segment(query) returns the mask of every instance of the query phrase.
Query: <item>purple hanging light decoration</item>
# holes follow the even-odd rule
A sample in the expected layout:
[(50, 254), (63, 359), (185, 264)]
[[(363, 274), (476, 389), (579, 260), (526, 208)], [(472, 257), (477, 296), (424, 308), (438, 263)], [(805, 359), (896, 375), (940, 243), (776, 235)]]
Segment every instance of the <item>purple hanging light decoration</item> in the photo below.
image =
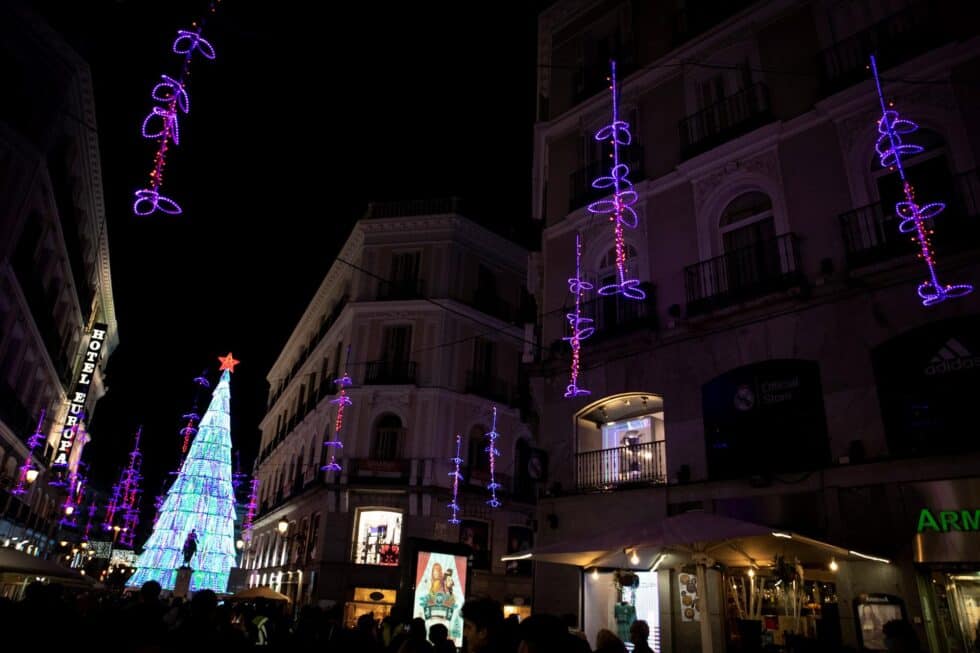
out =
[[(338, 396), (329, 402), (338, 406), (334, 426), (332, 439), (325, 441), (323, 445), (331, 448), (330, 462), (321, 467), (321, 471), (339, 471), (343, 468), (336, 462), (336, 456), (333, 449), (343, 449), (343, 443), (340, 438), (340, 433), (342, 429), (345, 407), (352, 405), (352, 401), (346, 393), (346, 389), (352, 386), (352, 381), (346, 369), (344, 375), (334, 381), (338, 389)], [(351, 349), (348, 345), (345, 368), (349, 369)]]
[(912, 234), (911, 238), (919, 247), (918, 257), (925, 262), (928, 272), (928, 278), (918, 285), (917, 292), (924, 306), (931, 306), (952, 298), (964, 296), (973, 291), (972, 284), (944, 284), (939, 281), (935, 267), (935, 260), (930, 238), (934, 232), (931, 224), (925, 223), (940, 214), (947, 206), (940, 201), (921, 205), (916, 201), (914, 189), (906, 177), (901, 158), (923, 152), (923, 146), (903, 142), (902, 136), (916, 131), (919, 126), (910, 120), (900, 118), (897, 111), (888, 109), (883, 95), (875, 57), (871, 56), (871, 67), (882, 112), (877, 124), (879, 135), (875, 147), (882, 167), (897, 170), (902, 183), (904, 200), (895, 204), (896, 214), (900, 220), (898, 228), (901, 233)]
[(249, 499), (246, 515), (243, 521), (242, 532), (242, 540), (249, 543), (252, 537), (252, 531), (254, 523), (254, 519), (258, 509), (258, 501), (260, 480), (256, 478), (251, 481)]
[(77, 526), (78, 514), (84, 492), (85, 482), (85, 478), (76, 471), (69, 474), (68, 488), (68, 492), (62, 507), (62, 516), (59, 522), (60, 525), (73, 528)]
[[(69, 487), (71, 483), (71, 476), (73, 472), (68, 471), (68, 464), (62, 464), (60, 465), (52, 465), (52, 467), (57, 469), (48, 482), (48, 485), (52, 487)], [(72, 425), (71, 430), (72, 435), (71, 442), (78, 442), (79, 434), (84, 432), (81, 427), (86, 415), (83, 411), (79, 411), (76, 422)]]
[(139, 448), (142, 430), (139, 426), (135, 436), (134, 449), (130, 452), (128, 467), (123, 471), (120, 482), (122, 501), (120, 509), (122, 516), (122, 527), (119, 537), (120, 543), (125, 546), (132, 546), (134, 540), (139, 519), (140, 498), (142, 493), (141, 484), (142, 477), (141, 472), (142, 455)]
[(495, 444), (500, 435), (496, 430), (497, 412), (497, 406), (492, 406), (492, 423), (491, 430), (486, 435), (489, 441), (486, 451), (488, 453), (490, 469), (490, 482), (486, 485), (491, 495), (487, 503), (492, 508), (496, 508), (500, 507), (501, 503), (497, 496), (497, 490), (503, 486), (495, 480), (495, 470), (496, 458), (501, 454)]
[(193, 403), (192, 410), (188, 413), (183, 415), (182, 419), (187, 420), (186, 424), (179, 432), (183, 439), (181, 453), (181, 462), (189, 450), (192, 439), (198, 432), (197, 426), (201, 416), (197, 413), (199, 401), (203, 391), (210, 389), (211, 385), (204, 373), (198, 377), (196, 377), (193, 381), (197, 386)]
[[(184, 57), (180, 75), (176, 78), (161, 74), (162, 81), (157, 83), (151, 91), (151, 99), (164, 105), (153, 107), (142, 123), (141, 133), (144, 138), (158, 141), (158, 147), (150, 174), (148, 187), (135, 191), (133, 209), (135, 216), (146, 216), (158, 212), (178, 216), (183, 210), (176, 201), (161, 194), (168, 150), (171, 140), (175, 146), (180, 143), (179, 114), (189, 114), (190, 102), (187, 86), (190, 75), (190, 67), (195, 51), (208, 60), (215, 60), (214, 46), (202, 36), (204, 20), (199, 24), (193, 23), (193, 30), (178, 30), (171, 51)], [(221, 0), (212, 0), (208, 7), (208, 14), (214, 14)]]
[(448, 506), (452, 513), (448, 521), (451, 524), (459, 524), (460, 522), (458, 515), (461, 509), (458, 502), (458, 495), (459, 483), (463, 478), (460, 471), (461, 464), (464, 462), (461, 456), (461, 434), (456, 434), (456, 456), (449, 461), (454, 464), (454, 470), (448, 474), (453, 478), (452, 493), (452, 499)]
[(562, 338), (570, 343), (572, 354), (570, 374), (570, 382), (563, 397), (572, 398), (590, 394), (590, 391), (579, 387), (578, 380), (580, 369), (580, 357), (581, 341), (592, 335), (594, 331), (593, 319), (582, 317), (581, 306), (581, 300), (584, 292), (593, 288), (592, 284), (582, 279), (581, 270), (581, 235), (576, 232), (576, 273), (574, 277), (568, 279), (569, 290), (575, 297), (574, 313), (566, 314), (570, 329), (570, 335)]
[(41, 409), (36, 429), (27, 441), (28, 453), (21, 467), (19, 468), (18, 481), (11, 493), (17, 495), (24, 495), (27, 491), (29, 473), (34, 469), (33, 464), (33, 456), (36, 449), (41, 446), (45, 439), (43, 432), (43, 426), (46, 414), (46, 409)]
[(587, 208), (590, 213), (607, 216), (614, 226), (616, 262), (616, 278), (613, 283), (598, 288), (599, 295), (614, 295), (619, 294), (628, 299), (643, 300), (647, 295), (639, 286), (639, 279), (627, 279), (627, 250), (623, 228), (635, 229), (638, 223), (638, 216), (633, 206), (637, 200), (637, 194), (628, 178), (629, 166), (620, 162), (619, 147), (631, 144), (631, 135), (628, 122), (619, 119), (618, 94), (615, 61), (611, 61), (612, 122), (598, 130), (595, 135), (595, 140), (602, 142), (608, 141), (612, 147), (612, 167), (608, 176), (601, 176), (592, 181), (592, 187), (612, 193), (610, 197), (590, 203)]
[(115, 516), (120, 504), (122, 489), (119, 483), (115, 483), (112, 487), (110, 499), (106, 506), (105, 512), (102, 525), (102, 530), (107, 531), (112, 530), (115, 520)]
[(87, 515), (87, 519), (86, 526), (83, 533), (82, 541), (89, 541), (92, 527), (94, 522), (98, 507), (94, 499), (90, 503)]

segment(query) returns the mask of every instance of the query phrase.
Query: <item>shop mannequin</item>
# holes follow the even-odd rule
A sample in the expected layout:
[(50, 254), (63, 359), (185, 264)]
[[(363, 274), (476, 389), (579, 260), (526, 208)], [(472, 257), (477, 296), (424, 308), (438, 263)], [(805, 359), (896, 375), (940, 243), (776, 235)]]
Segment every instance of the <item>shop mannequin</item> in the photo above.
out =
[(614, 606), (614, 615), (617, 626), (617, 635), (624, 641), (630, 641), (630, 628), (636, 619), (635, 607), (624, 599)]

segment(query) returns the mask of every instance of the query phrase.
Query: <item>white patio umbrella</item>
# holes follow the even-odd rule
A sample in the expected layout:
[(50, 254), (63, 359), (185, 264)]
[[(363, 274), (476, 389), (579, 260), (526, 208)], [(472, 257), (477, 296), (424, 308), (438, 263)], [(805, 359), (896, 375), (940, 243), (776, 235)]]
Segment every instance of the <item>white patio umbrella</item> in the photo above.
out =
[[(658, 566), (669, 556), (693, 561), (697, 566), (697, 582), (707, 607), (706, 569), (717, 562), (732, 566), (765, 566), (776, 554), (803, 560), (820, 555), (831, 555), (838, 559), (869, 560), (888, 563), (886, 559), (870, 556), (793, 533), (780, 531), (758, 524), (702, 511), (693, 511), (661, 519), (652, 519), (621, 528), (605, 530), (595, 534), (508, 555), (503, 560), (526, 559), (585, 567), (606, 567), (648, 569)], [(713, 653), (710, 624), (707, 614), (700, 622), (703, 653)]]

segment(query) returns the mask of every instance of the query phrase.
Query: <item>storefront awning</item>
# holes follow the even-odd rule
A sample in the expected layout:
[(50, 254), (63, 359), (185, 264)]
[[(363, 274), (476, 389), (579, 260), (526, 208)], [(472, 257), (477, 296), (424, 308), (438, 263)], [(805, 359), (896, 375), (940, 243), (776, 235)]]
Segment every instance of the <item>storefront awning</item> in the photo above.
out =
[(504, 561), (525, 559), (586, 567), (605, 567), (651, 569), (665, 563), (672, 565), (674, 557), (689, 560), (694, 556), (731, 566), (769, 566), (776, 556), (808, 562), (824, 563), (831, 557), (840, 560), (869, 560), (888, 563), (886, 559), (862, 553), (789, 532), (778, 531), (766, 526), (700, 511), (694, 511), (658, 520), (638, 523), (625, 527), (606, 529), (599, 533), (539, 547), (505, 556)]

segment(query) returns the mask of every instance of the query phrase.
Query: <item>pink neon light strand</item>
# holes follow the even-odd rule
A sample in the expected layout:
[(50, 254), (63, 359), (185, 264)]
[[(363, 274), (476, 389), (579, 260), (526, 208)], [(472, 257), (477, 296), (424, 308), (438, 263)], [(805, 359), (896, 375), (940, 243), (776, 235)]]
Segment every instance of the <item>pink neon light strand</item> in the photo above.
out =
[(572, 354), (570, 380), (564, 395), (567, 399), (590, 394), (590, 391), (579, 387), (578, 380), (580, 369), (580, 357), (581, 341), (592, 335), (594, 331), (592, 319), (582, 317), (581, 308), (581, 300), (584, 292), (593, 288), (592, 284), (581, 279), (581, 235), (576, 233), (576, 273), (574, 277), (568, 279), (569, 291), (575, 296), (575, 305), (573, 313), (566, 314), (571, 334), (562, 339), (570, 343)]
[(917, 203), (913, 187), (907, 179), (902, 161), (903, 157), (922, 152), (923, 148), (916, 144), (902, 142), (902, 135), (914, 132), (919, 127), (910, 120), (900, 118), (897, 111), (887, 109), (882, 90), (875, 57), (871, 56), (871, 67), (882, 111), (882, 115), (877, 124), (879, 135), (875, 147), (882, 166), (896, 169), (899, 174), (905, 199), (895, 204), (896, 213), (900, 219), (899, 232), (915, 234), (911, 237), (919, 246), (919, 257), (925, 262), (929, 278), (918, 285), (917, 292), (924, 306), (935, 305), (948, 299), (964, 296), (974, 291), (972, 284), (942, 284), (938, 278), (935, 260), (929, 236), (933, 233), (931, 226), (924, 222), (939, 215), (945, 208), (945, 203), (937, 202), (921, 205)]
[[(329, 402), (338, 406), (334, 427), (332, 440), (325, 441), (322, 445), (335, 449), (342, 449), (344, 445), (340, 437), (340, 433), (343, 427), (343, 422), (345, 407), (352, 405), (352, 400), (346, 395), (346, 389), (352, 385), (352, 381), (347, 371), (340, 378), (333, 381), (338, 386), (338, 396)], [(342, 467), (336, 460), (336, 456), (332, 450), (329, 463), (321, 467), (321, 471), (341, 471)], [(348, 345), (346, 367), (349, 369), (351, 350)]]
[(607, 215), (614, 226), (617, 277), (614, 283), (599, 287), (598, 291), (599, 295), (612, 295), (619, 294), (628, 299), (643, 300), (647, 295), (639, 286), (639, 279), (627, 278), (627, 251), (623, 228), (635, 229), (638, 223), (638, 216), (633, 206), (639, 198), (628, 178), (629, 167), (620, 161), (620, 147), (631, 144), (631, 136), (628, 123), (619, 119), (618, 93), (615, 61), (611, 61), (610, 89), (612, 96), (612, 122), (598, 130), (595, 135), (596, 141), (610, 141), (613, 153), (613, 164), (609, 175), (596, 178), (592, 183), (593, 188), (611, 190), (611, 197), (592, 202), (587, 208), (589, 212), (599, 215)]
[(18, 481), (15, 487), (11, 490), (11, 494), (20, 495), (26, 494), (28, 481), (28, 474), (33, 468), (33, 457), (35, 450), (44, 442), (43, 426), (46, 414), (46, 409), (41, 409), (39, 418), (35, 432), (30, 437), (27, 442), (28, 449), (28, 453), (23, 464), (19, 470)]

